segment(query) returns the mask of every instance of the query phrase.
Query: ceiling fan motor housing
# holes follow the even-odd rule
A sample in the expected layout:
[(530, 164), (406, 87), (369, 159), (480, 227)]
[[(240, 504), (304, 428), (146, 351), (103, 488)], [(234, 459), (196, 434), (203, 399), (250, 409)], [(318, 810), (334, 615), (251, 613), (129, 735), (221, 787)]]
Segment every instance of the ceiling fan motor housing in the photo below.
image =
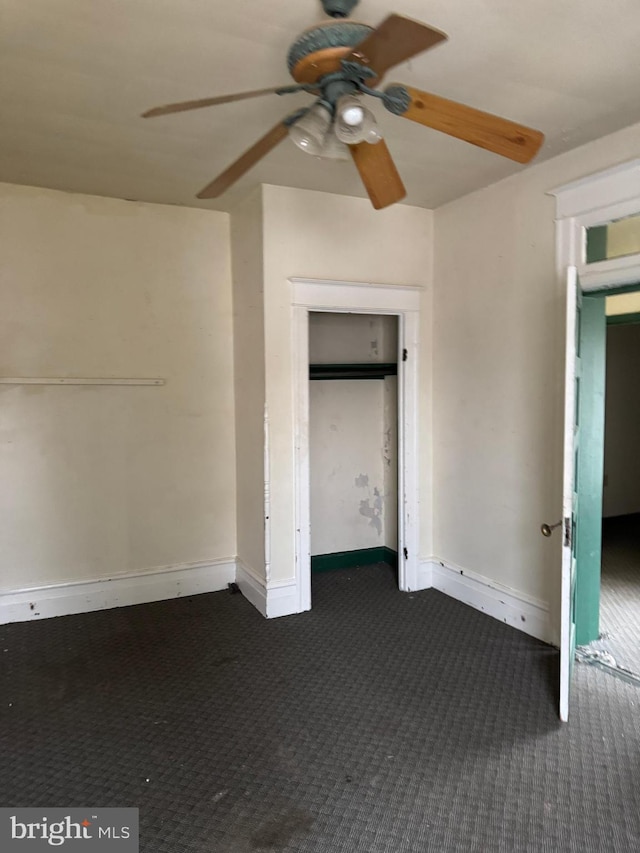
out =
[(338, 18), (344, 18), (349, 16), (354, 7), (358, 4), (359, 0), (322, 0), (322, 3), (325, 13), (331, 17)]
[(341, 70), (341, 61), (351, 53), (352, 49), (373, 33), (373, 28), (367, 25), (351, 21), (331, 21), (311, 28), (303, 32), (290, 47), (287, 59), (289, 71), (298, 84), (313, 84), (328, 74), (335, 74)]

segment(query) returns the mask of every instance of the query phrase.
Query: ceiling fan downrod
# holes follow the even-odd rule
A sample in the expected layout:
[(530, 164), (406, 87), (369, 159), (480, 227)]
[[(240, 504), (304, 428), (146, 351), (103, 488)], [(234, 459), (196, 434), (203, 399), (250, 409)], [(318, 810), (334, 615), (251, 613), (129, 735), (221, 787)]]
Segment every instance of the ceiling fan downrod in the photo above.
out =
[(322, 4), (325, 12), (329, 17), (336, 18), (347, 18), (360, 0), (322, 0)]

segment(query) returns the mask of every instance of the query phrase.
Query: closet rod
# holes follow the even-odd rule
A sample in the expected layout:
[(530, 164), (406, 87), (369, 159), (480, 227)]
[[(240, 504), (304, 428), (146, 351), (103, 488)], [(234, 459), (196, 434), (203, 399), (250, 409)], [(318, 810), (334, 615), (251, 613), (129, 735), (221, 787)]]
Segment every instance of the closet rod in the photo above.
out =
[(387, 376), (397, 375), (397, 363), (359, 363), (355, 364), (309, 364), (309, 380), (329, 380), (368, 379), (383, 379)]

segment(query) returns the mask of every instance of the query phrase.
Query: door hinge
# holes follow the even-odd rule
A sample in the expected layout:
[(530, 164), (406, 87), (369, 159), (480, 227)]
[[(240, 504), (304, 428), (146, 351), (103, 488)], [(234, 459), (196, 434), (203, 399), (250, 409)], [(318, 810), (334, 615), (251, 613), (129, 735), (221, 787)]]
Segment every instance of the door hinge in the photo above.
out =
[(572, 543), (571, 522), (571, 517), (564, 517), (564, 547), (571, 547)]
[(402, 355), (402, 361), (405, 362), (407, 361), (408, 357), (408, 352), (406, 348), (403, 348)]
[(408, 559), (408, 551), (406, 547), (404, 547), (403, 550), (404, 559)]

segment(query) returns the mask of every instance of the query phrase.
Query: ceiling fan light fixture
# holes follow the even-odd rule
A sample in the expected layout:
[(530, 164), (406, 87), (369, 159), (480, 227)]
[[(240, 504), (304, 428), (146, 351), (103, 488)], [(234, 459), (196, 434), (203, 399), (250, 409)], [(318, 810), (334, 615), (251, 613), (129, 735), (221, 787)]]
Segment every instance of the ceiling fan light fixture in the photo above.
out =
[(305, 115), (289, 128), (289, 135), (292, 140), (301, 150), (314, 155), (320, 155), (331, 127), (332, 117), (330, 111), (319, 102), (309, 110)]
[(361, 94), (369, 94), (380, 98), (384, 107), (393, 114), (521, 163), (528, 163), (537, 153), (545, 137), (540, 131), (409, 86), (396, 83), (377, 93), (375, 88), (389, 70), (447, 40), (445, 33), (393, 12), (376, 28), (346, 19), (359, 0), (321, 0), (326, 13), (335, 20), (305, 30), (290, 47), (287, 58), (288, 69), (296, 84), (168, 104), (146, 111), (143, 116), (148, 118), (235, 102), (268, 94), (283, 95), (303, 91), (320, 96), (314, 105), (296, 110), (282, 119), (202, 190), (197, 196), (202, 199), (217, 198), (241, 178), (288, 135), (299, 148), (315, 156), (338, 159), (347, 155), (352, 159), (375, 209), (382, 209), (404, 198), (406, 190), (377, 124), (375, 114), (364, 105)]
[(334, 132), (329, 131), (325, 138), (324, 144), (319, 156), (324, 159), (337, 160), (349, 160), (350, 158), (348, 146), (339, 140)]
[[(377, 142), (382, 138), (377, 128), (377, 123), (374, 115), (368, 108), (364, 106), (358, 98), (352, 95), (344, 95), (338, 101), (336, 107), (335, 132), (337, 139), (346, 144), (357, 144), (363, 141)], [(371, 133), (376, 137), (369, 140)]]
[(383, 140), (383, 135), (380, 129), (376, 123), (371, 127), (364, 140), (366, 142), (370, 144), (376, 144)]

